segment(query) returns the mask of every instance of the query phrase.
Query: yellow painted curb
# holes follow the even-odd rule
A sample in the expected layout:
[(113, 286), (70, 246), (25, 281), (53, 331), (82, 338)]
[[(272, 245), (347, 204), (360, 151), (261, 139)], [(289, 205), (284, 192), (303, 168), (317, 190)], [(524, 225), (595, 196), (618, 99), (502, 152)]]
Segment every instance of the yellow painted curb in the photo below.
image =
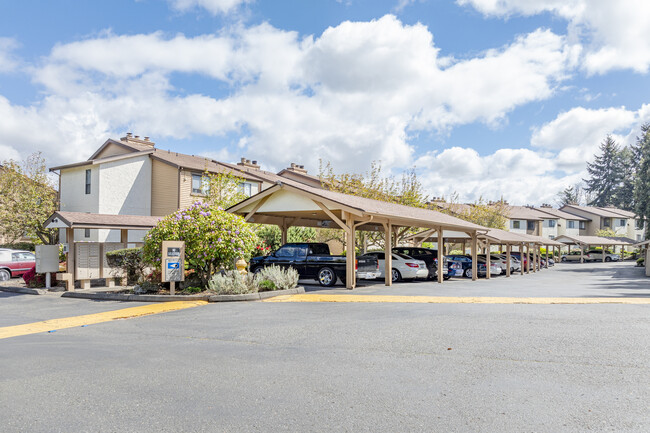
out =
[(443, 303), (447, 304), (454, 303), (483, 304), (625, 304), (650, 305), (650, 298), (565, 298), (561, 297), (549, 298), (525, 297), (448, 297), (426, 296), (403, 296), (381, 295), (346, 295), (310, 294), (298, 294), (296, 295), (285, 295), (267, 299), (262, 302), (338, 302), (361, 303)]
[(131, 318), (167, 312), (206, 305), (208, 301), (174, 301), (121, 309), (99, 313), (48, 320), (26, 324), (0, 328), (0, 339), (32, 334), (81, 326), (100, 323), (114, 320)]

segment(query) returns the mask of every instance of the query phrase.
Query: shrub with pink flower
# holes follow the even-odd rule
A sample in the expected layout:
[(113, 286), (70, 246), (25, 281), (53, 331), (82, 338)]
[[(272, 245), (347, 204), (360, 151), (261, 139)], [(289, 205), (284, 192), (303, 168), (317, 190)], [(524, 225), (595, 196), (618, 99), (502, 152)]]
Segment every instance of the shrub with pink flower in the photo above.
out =
[(240, 257), (248, 259), (259, 241), (251, 226), (245, 222), (242, 217), (225, 212), (222, 208), (201, 202), (196, 202), (188, 208), (180, 210), (164, 218), (145, 236), (143, 250), (145, 260), (157, 268), (161, 268), (161, 248), (163, 240), (178, 240), (185, 241), (185, 252), (186, 266), (196, 272), (204, 286), (212, 275), (220, 269), (233, 269), (235, 260)]

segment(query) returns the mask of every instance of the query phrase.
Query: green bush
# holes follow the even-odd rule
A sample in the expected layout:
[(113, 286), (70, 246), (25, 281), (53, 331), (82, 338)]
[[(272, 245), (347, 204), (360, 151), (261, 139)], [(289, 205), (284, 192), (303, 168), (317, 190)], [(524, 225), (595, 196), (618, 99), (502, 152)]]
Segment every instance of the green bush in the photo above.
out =
[(256, 293), (259, 291), (258, 282), (253, 274), (241, 275), (238, 271), (232, 270), (228, 270), (214, 275), (208, 282), (208, 289), (218, 294), (226, 294), (224, 295), (237, 294)]
[(270, 280), (262, 280), (258, 282), (259, 290), (260, 291), (272, 291), (277, 289), (277, 288), (274, 282)]
[(128, 284), (134, 284), (142, 280), (143, 280), (145, 264), (143, 260), (143, 252), (142, 248), (128, 248), (111, 251), (106, 253), (107, 262), (109, 266), (122, 269), (126, 275)]
[(233, 269), (235, 260), (240, 257), (247, 259), (259, 241), (251, 227), (242, 217), (229, 213), (218, 207), (196, 201), (190, 208), (180, 210), (162, 219), (144, 238), (144, 254), (145, 262), (153, 265), (159, 270), (161, 266), (161, 248), (163, 240), (185, 241), (185, 257), (186, 263), (190, 269), (194, 270), (201, 282), (201, 286), (205, 287), (213, 274), (221, 269)]
[[(272, 288), (265, 288), (265, 290), (282, 290), (295, 288), (297, 285), (299, 277), (298, 272), (293, 268), (283, 268), (273, 265), (261, 269), (256, 275), (257, 280), (261, 282), (270, 282), (276, 287)], [(267, 283), (265, 283), (267, 287), (271, 286)]]

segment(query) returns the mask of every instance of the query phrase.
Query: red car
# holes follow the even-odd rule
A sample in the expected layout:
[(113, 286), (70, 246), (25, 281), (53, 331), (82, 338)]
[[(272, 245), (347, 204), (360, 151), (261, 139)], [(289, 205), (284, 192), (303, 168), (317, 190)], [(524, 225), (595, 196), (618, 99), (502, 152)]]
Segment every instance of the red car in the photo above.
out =
[(34, 253), (27, 251), (4, 249), (0, 249), (0, 281), (6, 281), (13, 277), (19, 277), (31, 269), (35, 266), (35, 257)]

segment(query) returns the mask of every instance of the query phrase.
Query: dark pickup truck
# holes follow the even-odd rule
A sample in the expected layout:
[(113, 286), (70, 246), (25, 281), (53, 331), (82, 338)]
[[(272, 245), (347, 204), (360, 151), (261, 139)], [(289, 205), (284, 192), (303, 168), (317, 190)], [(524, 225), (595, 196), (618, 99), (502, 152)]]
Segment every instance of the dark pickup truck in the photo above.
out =
[[(329, 246), (324, 243), (289, 243), (282, 246), (270, 255), (255, 257), (250, 260), (250, 272), (257, 272), (266, 266), (276, 265), (282, 267), (291, 267), (297, 270), (300, 279), (314, 279), (324, 286), (332, 286), (336, 284), (337, 276), (345, 285), (346, 271), (346, 256), (330, 256)], [(364, 279), (373, 279), (379, 277), (378, 262), (376, 258), (363, 256), (355, 259), (357, 278)]]

